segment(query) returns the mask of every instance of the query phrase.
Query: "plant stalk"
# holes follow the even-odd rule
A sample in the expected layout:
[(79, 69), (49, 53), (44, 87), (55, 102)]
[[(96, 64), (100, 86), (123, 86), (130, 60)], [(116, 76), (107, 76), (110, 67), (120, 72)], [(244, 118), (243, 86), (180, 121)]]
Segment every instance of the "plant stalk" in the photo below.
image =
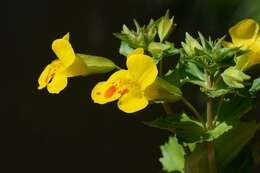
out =
[(162, 105), (167, 115), (173, 115), (174, 113), (169, 104), (170, 103), (163, 103)]
[[(216, 163), (215, 158), (215, 152), (214, 143), (213, 141), (209, 141), (208, 143), (207, 141), (208, 158), (209, 173), (217, 173)], [(207, 105), (207, 124), (206, 122), (207, 128), (208, 130), (212, 130), (214, 128), (213, 119), (214, 121), (213, 106), (213, 99), (209, 97), (208, 96)], [(210, 88), (212, 87), (212, 82), (210, 76), (207, 75), (207, 72), (206, 74), (208, 79), (207, 81), (209, 89)]]
[[(167, 115), (173, 115), (174, 113), (169, 104), (170, 103), (164, 103), (166, 102), (162, 103), (162, 105)], [(162, 75), (163, 73), (163, 59), (161, 59), (161, 61), (159, 63), (159, 75)]]
[(204, 126), (205, 124), (205, 123), (202, 117), (198, 111), (196, 109), (186, 98), (182, 97), (181, 99), (182, 101), (192, 112), (202, 123)]

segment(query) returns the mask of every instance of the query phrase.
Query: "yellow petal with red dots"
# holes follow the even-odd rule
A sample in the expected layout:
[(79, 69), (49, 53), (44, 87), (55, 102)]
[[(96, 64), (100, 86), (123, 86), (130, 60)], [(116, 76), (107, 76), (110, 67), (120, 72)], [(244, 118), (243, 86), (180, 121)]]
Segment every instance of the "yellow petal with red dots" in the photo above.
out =
[(251, 19), (246, 19), (241, 21), (234, 26), (230, 28), (229, 32), (233, 42), (235, 46), (247, 48), (254, 42), (258, 35), (259, 30), (259, 26), (257, 22)]
[(119, 109), (127, 113), (133, 113), (141, 110), (145, 108), (149, 103), (147, 99), (141, 91), (135, 91), (131, 90), (130, 92), (119, 98), (118, 105)]
[(158, 73), (157, 67), (155, 63), (152, 58), (146, 55), (138, 54), (134, 54), (127, 57), (127, 64), (128, 70), (133, 79), (134, 80), (139, 83), (142, 89), (144, 89), (155, 81), (156, 78)]
[(64, 70), (64, 68), (61, 63), (60, 60), (55, 60), (53, 61), (45, 67), (45, 68), (42, 72), (39, 78), (38, 79), (38, 85), (39, 83), (38, 89), (42, 89), (47, 86), (47, 85), (51, 80), (55, 74), (56, 73)]
[(52, 78), (53, 72), (51, 64), (49, 64), (49, 66), (48, 64), (42, 72), (39, 78), (38, 79), (38, 84), (39, 84), (38, 88), (39, 90), (42, 89), (47, 86), (47, 85)]
[(108, 80), (103, 82), (99, 82), (93, 89), (91, 95), (92, 98), (95, 103), (103, 104), (117, 100), (119, 97), (125, 94), (127, 87), (126, 83), (129, 79), (129, 74), (127, 70), (120, 70), (112, 74)]
[(75, 58), (76, 57), (73, 49), (69, 41), (65, 39), (56, 39), (52, 44), (52, 48), (57, 57), (61, 60), (62, 64), (66, 67), (70, 66), (74, 62)]
[(117, 91), (117, 87), (109, 82), (99, 82), (93, 89), (91, 95), (91, 97), (95, 103), (101, 104), (105, 104), (109, 102), (115, 101), (116, 100), (121, 96)]
[(53, 94), (57, 94), (64, 89), (67, 85), (67, 77), (65, 75), (59, 74), (55, 74), (51, 82), (47, 85), (47, 89), (49, 93)]

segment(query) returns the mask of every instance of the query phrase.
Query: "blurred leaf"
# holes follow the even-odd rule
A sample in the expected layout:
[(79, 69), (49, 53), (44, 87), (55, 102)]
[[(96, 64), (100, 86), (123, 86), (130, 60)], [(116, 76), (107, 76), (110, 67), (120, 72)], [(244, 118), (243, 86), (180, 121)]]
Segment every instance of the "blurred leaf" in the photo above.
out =
[(205, 91), (206, 94), (210, 97), (214, 98), (222, 96), (230, 93), (234, 93), (234, 89), (233, 89), (226, 85), (221, 76), (219, 75), (218, 75), (214, 78), (217, 78), (214, 82), (212, 87), (208, 90)]
[(180, 87), (186, 82), (183, 80), (186, 76), (185, 73), (184, 69), (185, 70), (182, 66), (183, 65), (179, 63), (174, 70), (169, 70), (165, 76), (163, 76), (163, 80), (164, 79), (170, 83), (178, 87)]
[(153, 42), (155, 37), (157, 33), (157, 28), (158, 21), (153, 21), (152, 18), (147, 26), (142, 26), (142, 28), (136, 20), (134, 20), (134, 23), (136, 28), (135, 32), (134, 30), (130, 30), (126, 25), (123, 25), (121, 33), (114, 33), (114, 36), (118, 38), (125, 43), (121, 44), (122, 48), (120, 52), (121, 54), (125, 55), (127, 51), (125, 52), (126, 45), (130, 48), (134, 49), (137, 48), (142, 48), (147, 49), (148, 46), (150, 42)]
[(224, 81), (229, 87), (238, 88), (242, 88), (244, 87), (243, 83), (245, 80), (249, 80), (251, 77), (247, 75), (241, 71), (237, 69), (234, 67), (230, 67), (224, 71), (221, 75)]
[(120, 44), (119, 52), (120, 54), (125, 56), (126, 58), (127, 56), (127, 55), (133, 51), (135, 49), (133, 49), (128, 45), (129, 44), (123, 41), (121, 41), (121, 46)]
[(171, 83), (175, 84), (177, 86), (181, 86), (185, 83), (187, 82), (195, 84), (205, 88), (207, 87), (206, 77), (205, 75), (197, 65), (191, 62), (182, 62), (178, 64), (177, 68), (167, 73), (164, 79)]
[[(183, 42), (181, 43), (185, 53), (189, 56), (193, 56), (195, 53), (195, 49), (200, 50), (202, 50), (202, 47), (199, 42), (188, 33), (186, 31), (185, 36), (185, 42)], [(204, 42), (206, 41), (204, 40), (203, 40)]]
[(207, 80), (205, 75), (197, 65), (191, 62), (186, 62), (186, 64), (182, 67), (185, 68), (184, 71), (186, 76), (184, 80), (183, 78), (184, 81), (192, 83), (196, 85), (198, 85), (202, 87), (207, 88)]
[(185, 161), (185, 173), (208, 173), (208, 160), (207, 151), (207, 147), (206, 143), (200, 143), (202, 144), (197, 144), (195, 150), (190, 154), (188, 156)]
[(184, 159), (185, 153), (183, 147), (179, 144), (177, 138), (175, 137), (170, 137), (168, 142), (161, 146), (160, 148), (162, 153), (162, 157), (159, 160), (164, 168), (162, 169), (168, 172), (177, 171), (181, 171), (179, 172), (184, 173), (184, 167), (185, 157)]
[(190, 119), (184, 112), (183, 114), (176, 116), (172, 116), (162, 117), (150, 122), (145, 122), (144, 124), (149, 126), (151, 127), (158, 128), (171, 131), (172, 132), (177, 134), (178, 139), (182, 140), (186, 143), (191, 143), (201, 141), (202, 137), (205, 133), (205, 131), (201, 123)]
[(230, 130), (230, 128), (231, 130), (233, 126), (226, 123), (227, 122), (223, 122), (219, 124), (213, 129), (208, 131), (207, 131), (206, 135), (204, 137), (204, 141), (211, 141), (218, 138), (226, 132)]
[(253, 81), (253, 82), (252, 86), (249, 91), (255, 93), (260, 90), (260, 77), (256, 79)]
[(237, 96), (232, 96), (229, 98), (225, 98), (218, 112), (216, 112), (218, 119), (217, 121), (222, 122), (226, 122), (233, 123), (237, 121), (244, 115), (252, 109), (254, 105), (255, 104), (254, 99), (249, 98), (245, 98)]
[(260, 163), (260, 141), (258, 140), (252, 147), (252, 155), (255, 165), (259, 165)]
[(158, 26), (158, 33), (160, 40), (160, 42), (162, 42), (170, 35), (172, 31), (175, 27), (176, 25), (173, 21), (174, 17), (173, 16), (170, 20), (169, 15), (169, 10), (167, 10), (166, 15), (161, 18), (159, 23)]
[(182, 97), (182, 92), (179, 88), (163, 79), (159, 77), (157, 77), (154, 83), (147, 87), (145, 91), (145, 95), (149, 100), (154, 101), (160, 101), (171, 102), (175, 102), (181, 99)]
[(105, 73), (109, 72), (113, 70), (118, 67), (114, 64), (114, 62), (107, 58), (102, 57), (98, 56), (89, 55), (81, 54), (77, 53), (76, 56), (82, 60), (85, 64), (87, 67), (88, 74)]
[(227, 89), (221, 88), (220, 89), (216, 89), (207, 91), (206, 94), (210, 97), (214, 98), (219, 97), (223, 95), (225, 95), (229, 93), (234, 92), (230, 89), (226, 88)]
[(250, 148), (247, 146), (245, 146), (241, 152), (235, 157), (235, 159), (230, 162), (225, 168), (220, 170), (219, 172), (222, 173), (252, 173), (253, 171), (254, 164), (252, 156), (252, 152)]
[(179, 51), (179, 50), (175, 48), (173, 43), (168, 42), (164, 43), (155, 42), (151, 42), (148, 47), (148, 50), (152, 55), (156, 63), (158, 63), (162, 58), (172, 56), (180, 52)]
[(254, 122), (241, 122), (234, 128), (228, 132), (224, 134), (219, 138), (215, 141), (216, 156), (218, 168), (220, 171), (224, 169), (227, 165), (229, 163), (235, 158), (238, 154), (254, 135), (258, 128), (259, 128), (259, 124), (253, 121)]

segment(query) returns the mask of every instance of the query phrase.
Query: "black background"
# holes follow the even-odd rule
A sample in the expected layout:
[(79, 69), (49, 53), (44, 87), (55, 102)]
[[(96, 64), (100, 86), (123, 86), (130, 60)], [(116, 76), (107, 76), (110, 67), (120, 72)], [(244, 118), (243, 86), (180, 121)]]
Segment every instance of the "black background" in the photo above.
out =
[[(260, 23), (260, 2), (256, 0), (234, 0), (230, 1), (218, 0), (140, 0), (122, 1), (118, 0), (54, 1), (31, 0), (19, 1), (9, 0), (7, 18), (8, 35), (1, 35), (7, 39), (6, 55), (2, 57), (2, 79), (1, 120), (1, 130), (4, 134), (1, 142), (7, 145), (2, 148), (5, 154), (0, 154), (4, 161), (0, 169), (6, 169), (0, 172), (32, 172), (36, 173), (57, 172), (76, 172), (98, 173), (102, 172), (127, 173), (148, 173), (159, 172), (161, 167), (158, 161), (160, 156), (159, 145), (167, 140), (169, 133), (144, 126), (141, 122), (155, 118), (164, 114), (160, 105), (154, 105), (133, 115), (129, 115), (119, 111), (114, 102), (103, 106), (95, 104), (90, 99), (90, 91), (98, 81), (106, 79), (110, 74), (75, 78), (71, 79), (67, 88), (60, 95), (49, 95), (46, 90), (38, 91), (37, 86), (38, 76), (46, 65), (56, 57), (51, 50), (51, 44), (54, 39), (61, 37), (67, 32), (71, 32), (71, 42), (76, 52), (105, 56), (110, 58), (119, 65), (124, 66), (124, 59), (118, 53), (119, 41), (111, 33), (120, 31), (123, 23), (133, 27), (132, 19), (136, 18), (141, 24), (146, 24), (151, 17), (156, 19), (163, 15), (168, 8), (175, 17), (175, 21), (178, 25), (171, 38), (178, 46), (183, 39), (186, 31), (195, 36), (196, 32), (200, 31), (207, 36), (210, 35), (214, 38), (220, 37), (226, 34), (229, 27), (233, 25), (242, 18), (252, 17)], [(186, 89), (185, 95), (200, 109), (205, 107), (195, 100), (204, 101), (204, 97), (197, 95), (191, 97), (189, 94), (199, 90), (195, 87)], [(259, 106), (250, 114), (251, 118), (259, 113)], [(173, 106), (182, 112), (183, 108), (179, 103)], [(259, 76), (259, 66), (257, 71)]]

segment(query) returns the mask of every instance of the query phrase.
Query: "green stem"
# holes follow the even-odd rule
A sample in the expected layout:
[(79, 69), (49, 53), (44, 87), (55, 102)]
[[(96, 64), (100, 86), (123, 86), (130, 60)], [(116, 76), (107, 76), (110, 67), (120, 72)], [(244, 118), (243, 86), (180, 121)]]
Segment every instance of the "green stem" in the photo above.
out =
[(173, 115), (174, 113), (169, 104), (170, 103), (163, 103), (162, 105), (167, 115)]
[(208, 98), (207, 105), (207, 121), (206, 125), (207, 123), (207, 128), (210, 130), (214, 129), (213, 128), (213, 113), (212, 109), (213, 111), (212, 102), (212, 98)]
[[(209, 173), (217, 173), (215, 157), (215, 153), (214, 142), (212, 141), (208, 142), (207, 141), (208, 158)], [(213, 110), (213, 99), (209, 97), (208, 96), (207, 107), (207, 126), (208, 130), (212, 130), (214, 128), (213, 121), (214, 117)], [(210, 75), (209, 77), (206, 71), (205, 73), (207, 78), (208, 88), (210, 88), (212, 87), (212, 83)]]
[[(174, 113), (169, 104), (170, 103), (164, 103), (166, 102), (162, 103), (162, 105), (167, 115), (173, 115)], [(161, 61), (159, 63), (159, 75), (162, 75), (163, 73), (163, 61), (161, 58)]]
[(181, 100), (193, 113), (203, 124), (204, 126), (205, 124), (205, 123), (202, 117), (198, 111), (196, 109), (186, 98), (182, 97)]
[(162, 75), (163, 73), (163, 59), (161, 59), (159, 63), (159, 74)]
[(220, 98), (218, 105), (218, 106), (214, 120), (213, 125), (215, 127), (217, 122), (220, 111), (223, 104), (224, 98), (223, 94)]

